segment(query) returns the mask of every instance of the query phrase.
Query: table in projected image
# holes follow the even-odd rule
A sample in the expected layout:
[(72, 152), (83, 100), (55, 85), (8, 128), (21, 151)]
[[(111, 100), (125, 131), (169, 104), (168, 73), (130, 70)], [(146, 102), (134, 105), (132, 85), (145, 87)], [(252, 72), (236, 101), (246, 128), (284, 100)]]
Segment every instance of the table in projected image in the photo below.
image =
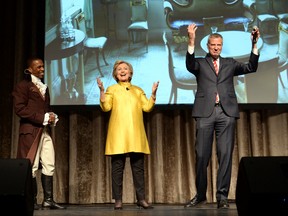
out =
[[(79, 94), (78, 103), (85, 102), (84, 83), (84, 69), (83, 52), (85, 36), (85, 33), (77, 29), (74, 29), (75, 33), (75, 39), (76, 40), (63, 42), (60, 38), (57, 38), (45, 47), (45, 59), (47, 63), (47, 67), (48, 81), (48, 85), (52, 88), (51, 65), (51, 61), (54, 60), (58, 60), (59, 65), (62, 65), (62, 60), (63, 58), (67, 58), (74, 55), (78, 53), (79, 55), (79, 74), (77, 74), (77, 78), (79, 83), (79, 87), (78, 91)], [(70, 84), (68, 79), (67, 87), (68, 93), (70, 92), (73, 87), (74, 89), (74, 84)], [(62, 80), (66, 79), (64, 76), (62, 71), (59, 71), (59, 75), (60, 75)], [(53, 101), (52, 104), (54, 103)]]
[[(221, 57), (230, 57), (239, 60), (239, 59), (243, 60), (249, 58), (251, 52), (252, 46), (251, 37), (250, 39), (251, 34), (250, 32), (238, 31), (224, 31), (220, 32), (216, 32), (222, 35), (223, 39), (223, 45), (221, 55)], [(208, 52), (207, 45), (209, 35), (207, 35), (201, 40), (200, 44), (202, 49), (206, 52)], [(258, 50), (259, 48), (260, 50), (263, 45), (263, 41), (260, 37), (257, 43)]]

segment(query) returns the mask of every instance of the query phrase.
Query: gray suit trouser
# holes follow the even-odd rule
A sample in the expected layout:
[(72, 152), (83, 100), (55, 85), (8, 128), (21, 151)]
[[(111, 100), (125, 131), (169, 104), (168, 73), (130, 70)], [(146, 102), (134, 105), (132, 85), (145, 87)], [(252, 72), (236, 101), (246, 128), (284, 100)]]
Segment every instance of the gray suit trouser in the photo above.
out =
[(217, 190), (216, 195), (217, 201), (227, 199), (229, 191), (231, 178), (232, 159), (232, 155), (234, 146), (234, 141), (236, 118), (227, 116), (220, 105), (215, 107), (213, 112), (210, 117), (204, 118), (196, 118), (196, 122), (197, 127), (196, 132), (196, 183), (197, 195), (199, 200), (206, 200), (207, 182), (207, 167), (211, 158), (214, 135), (215, 133), (216, 141), (216, 150), (219, 168), (217, 174)]

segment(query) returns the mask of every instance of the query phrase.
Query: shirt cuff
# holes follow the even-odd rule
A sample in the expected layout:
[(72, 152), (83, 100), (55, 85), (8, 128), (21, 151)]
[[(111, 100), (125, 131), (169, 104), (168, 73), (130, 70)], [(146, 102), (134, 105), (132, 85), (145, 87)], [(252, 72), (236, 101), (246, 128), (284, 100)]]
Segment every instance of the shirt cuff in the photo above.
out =
[(193, 46), (189, 46), (188, 44), (188, 52), (189, 54), (193, 54), (195, 50), (195, 47)]
[(49, 113), (45, 113), (44, 118), (43, 126), (44, 124), (44, 126), (48, 125), (49, 117)]
[[(45, 113), (44, 118), (43, 126), (44, 125), (45, 126), (49, 124), (49, 121), (48, 123), (49, 119), (49, 115), (51, 115), (49, 113)], [(51, 124), (51, 126), (56, 126), (56, 125), (59, 120), (58, 115), (54, 113), (55, 117), (55, 119), (54, 124)]]
[(253, 48), (252, 50), (253, 54), (258, 55), (259, 55), (258, 48)]

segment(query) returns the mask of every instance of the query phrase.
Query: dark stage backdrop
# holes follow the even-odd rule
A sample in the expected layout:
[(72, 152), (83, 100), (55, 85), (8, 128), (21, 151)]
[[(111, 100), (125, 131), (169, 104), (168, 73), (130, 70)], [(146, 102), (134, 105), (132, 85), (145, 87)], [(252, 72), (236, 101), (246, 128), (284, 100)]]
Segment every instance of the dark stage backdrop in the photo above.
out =
[[(54, 194), (56, 202), (76, 204), (105, 203), (113, 202), (111, 195), (111, 188), (110, 159), (104, 156), (105, 141), (107, 124), (109, 116), (101, 112), (99, 107), (84, 107), (73, 109), (69, 107), (55, 107), (55, 111), (61, 119), (53, 131), (53, 137), (55, 141), (56, 157), (57, 166), (54, 181)], [(146, 130), (151, 148), (151, 154), (146, 159), (145, 165), (147, 200), (154, 203), (183, 203), (192, 197), (195, 192), (195, 157), (194, 152), (195, 130), (195, 123), (191, 115), (191, 106), (185, 108), (179, 107), (164, 109), (157, 108), (151, 113), (144, 116)], [(4, 2), (5, 11), (1, 14), (1, 24), (4, 20), (6, 29), (2, 43), (2, 56), (1, 60), (2, 72), (0, 82), (1, 91), (0, 134), (0, 158), (15, 158), (17, 148), (19, 119), (14, 115), (13, 110), (11, 94), (14, 84), (22, 78), (26, 59), (31, 55), (37, 55), (43, 57), (43, 18), (42, 8), (44, 4), (43, 0), (14, 0)], [(237, 130), (235, 136), (235, 143), (231, 188), (229, 199), (235, 199), (235, 193), (239, 161), (244, 156), (288, 156), (288, 113), (286, 108), (278, 106), (270, 109), (263, 107), (241, 109), (240, 118), (237, 123)], [(214, 151), (209, 168), (209, 179), (207, 195), (209, 202), (215, 202), (217, 159)], [(123, 201), (129, 203), (135, 202), (135, 198), (130, 169), (127, 163), (124, 179), (124, 194)], [(39, 203), (42, 199), (42, 189), (39, 193)]]
[(3, 11), (1, 14), (1, 22), (3, 29), (1, 44), (2, 50), (1, 58), (2, 74), (0, 81), (1, 96), (0, 100), (1, 108), (0, 117), (1, 121), (0, 126), (0, 157), (11, 157), (11, 148), (13, 128), (13, 113), (11, 93), (15, 82), (17, 82), (23, 78), (23, 71), (26, 65), (26, 59), (31, 56), (38, 56), (44, 59), (44, 28), (43, 24), (46, 17), (40, 12), (45, 10), (45, 0), (36, 1), (38, 0), (14, 0), (3, 2)]

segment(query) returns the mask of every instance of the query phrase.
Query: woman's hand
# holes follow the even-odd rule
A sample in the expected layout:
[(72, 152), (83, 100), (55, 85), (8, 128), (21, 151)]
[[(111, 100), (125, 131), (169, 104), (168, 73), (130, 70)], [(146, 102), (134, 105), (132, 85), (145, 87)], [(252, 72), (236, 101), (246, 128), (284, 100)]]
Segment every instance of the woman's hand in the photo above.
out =
[(103, 83), (100, 78), (97, 78), (97, 83), (100, 90), (100, 92), (104, 92), (104, 88)]
[(105, 101), (105, 96), (104, 89), (105, 91), (103, 83), (100, 78), (97, 78), (97, 83), (100, 90), (100, 101), (103, 102)]
[(152, 98), (156, 99), (156, 93), (159, 85), (159, 81), (155, 82), (154, 81), (152, 88)]

